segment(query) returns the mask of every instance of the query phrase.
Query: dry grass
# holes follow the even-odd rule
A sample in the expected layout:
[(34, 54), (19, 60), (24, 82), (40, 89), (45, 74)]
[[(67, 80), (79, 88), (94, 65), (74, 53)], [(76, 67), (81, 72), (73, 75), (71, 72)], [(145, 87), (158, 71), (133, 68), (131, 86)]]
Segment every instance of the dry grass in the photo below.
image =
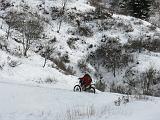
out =
[(121, 107), (114, 106), (114, 104), (109, 104), (111, 105), (105, 105), (101, 107), (98, 107), (98, 108), (93, 105), (88, 106), (76, 107), (70, 108), (68, 109), (64, 112), (59, 113), (56, 117), (56, 120), (79, 120), (83, 119), (90, 120), (94, 118), (94, 119), (96, 118), (97, 119), (102, 118), (102, 117), (107, 119), (107, 118), (112, 116), (115, 115), (125, 115), (129, 113), (127, 111), (124, 107), (124, 109)]

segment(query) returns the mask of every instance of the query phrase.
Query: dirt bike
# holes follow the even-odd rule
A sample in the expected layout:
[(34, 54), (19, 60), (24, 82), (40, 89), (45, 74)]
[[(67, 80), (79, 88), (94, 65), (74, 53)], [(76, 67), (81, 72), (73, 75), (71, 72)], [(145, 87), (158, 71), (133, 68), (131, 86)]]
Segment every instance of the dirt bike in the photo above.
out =
[(94, 84), (92, 84), (86, 87), (82, 87), (80, 83), (76, 85), (75, 85), (73, 90), (75, 91), (73, 92), (79, 92), (84, 91), (92, 93), (95, 93), (95, 88)]

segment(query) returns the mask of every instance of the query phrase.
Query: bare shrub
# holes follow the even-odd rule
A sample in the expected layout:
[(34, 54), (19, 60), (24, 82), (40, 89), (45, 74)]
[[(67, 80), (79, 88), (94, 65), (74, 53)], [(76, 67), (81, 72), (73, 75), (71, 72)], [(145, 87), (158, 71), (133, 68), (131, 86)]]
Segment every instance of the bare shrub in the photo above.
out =
[(71, 49), (75, 49), (75, 46), (74, 45), (77, 40), (79, 40), (79, 38), (75, 38), (71, 37), (73, 38), (69, 38), (67, 42), (67, 43)]
[(5, 10), (7, 8), (12, 6), (10, 2), (7, 0), (0, 0), (0, 8), (1, 10)]
[(149, 97), (145, 95), (141, 94), (136, 94), (138, 95), (133, 95), (132, 99), (137, 100), (146, 100), (144, 101), (149, 100)]
[(72, 69), (74, 68), (70, 66), (66, 66), (64, 61), (62, 60), (64, 59), (52, 59), (53, 62), (57, 65), (57, 69), (63, 70), (62, 71), (63, 73), (67, 75), (74, 75), (76, 72)]
[(77, 31), (77, 33), (81, 36), (89, 37), (93, 36), (93, 31), (91, 30), (92, 29), (87, 26), (80, 26)]
[(68, 54), (67, 53), (65, 54), (64, 55), (60, 57), (61, 61), (65, 63), (69, 63), (70, 62)]
[(95, 7), (99, 5), (100, 2), (101, 4), (102, 0), (89, 0), (90, 4), (90, 5), (95, 6)]
[(47, 60), (48, 58), (49, 60), (51, 55), (55, 49), (52, 45), (49, 44), (51, 44), (49, 40), (49, 42), (48, 45), (45, 46), (43, 54), (42, 52), (41, 55), (45, 58), (44, 62), (43, 67), (45, 67)]
[(159, 52), (160, 50), (160, 40), (158, 39), (154, 39), (150, 40), (147, 40), (143, 42), (144, 48), (150, 51), (157, 52)]
[(6, 36), (0, 36), (0, 49), (5, 50), (8, 52), (9, 52), (7, 40), (5, 37)]
[(159, 72), (152, 67), (149, 68), (149, 69), (144, 72), (140, 73), (137, 71), (135, 71), (131, 69), (127, 70), (124, 77), (125, 81), (124, 79), (124, 84), (126, 91), (127, 94), (144, 95), (149, 95), (154, 96), (156, 95), (159, 88), (160, 87), (156, 87), (158, 86), (160, 82), (159, 77), (160, 79), (159, 75)]
[(88, 71), (87, 66), (87, 65), (86, 61), (82, 59), (83, 60), (79, 60), (78, 63), (78, 67), (82, 73), (83, 72)]
[(143, 25), (143, 21), (141, 20), (135, 20), (134, 23), (136, 25)]
[(154, 25), (152, 24), (148, 26), (150, 31), (154, 31), (158, 28)]
[(102, 80), (100, 80), (96, 82), (95, 85), (96, 89), (100, 90), (100, 91), (104, 92), (106, 88), (106, 86), (105, 82), (102, 82)]
[(66, 66), (65, 66), (64, 62), (58, 59), (53, 59), (53, 61), (57, 66), (58, 68), (65, 71), (66, 70)]
[(5, 62), (0, 62), (0, 70), (3, 70), (4, 65), (5, 67)]
[(60, 16), (60, 11), (58, 7), (51, 7), (51, 14), (52, 20), (55, 20), (59, 18)]
[(128, 65), (134, 61), (133, 56), (131, 53), (125, 51), (121, 43), (119, 43), (119, 39), (117, 38), (108, 38), (104, 37), (102, 39), (104, 43), (100, 46), (93, 52), (89, 55), (88, 54), (87, 62), (88, 62), (96, 68), (96, 69), (98, 73), (99, 68), (102, 67), (108, 70), (108, 72), (112, 72), (114, 77), (115, 77), (117, 72), (123, 68), (127, 67)]
[(126, 96), (118, 97), (118, 99), (114, 101), (115, 106), (120, 106), (120, 105), (128, 103), (130, 100), (129, 96), (128, 95)]
[(76, 73), (73, 68), (74, 67), (68, 66), (66, 69), (66, 70), (65, 74), (68, 75), (75, 75)]
[(88, 118), (88, 119), (94, 116), (95, 116), (96, 112), (96, 110), (94, 106), (92, 104), (91, 106), (83, 107), (82, 108), (78, 107), (71, 108), (66, 110), (64, 114), (64, 116), (60, 115), (59, 116), (58, 114), (56, 119), (58, 120), (62, 120), (60, 119), (65, 120), (77, 120), (83, 118)]
[(57, 80), (53, 78), (49, 77), (47, 79), (46, 77), (45, 83), (49, 84), (53, 84), (57, 83)]
[(73, 108), (69, 108), (63, 112), (62, 112), (58, 114), (57, 113), (56, 120), (78, 120), (83, 119), (88, 120), (92, 119), (96, 117), (97, 118), (96, 116), (100, 117), (102, 116), (106, 118), (110, 117), (112, 115), (122, 114), (126, 114), (126, 111), (122, 111), (122, 109), (117, 109), (117, 107), (115, 107), (112, 105), (105, 105), (97, 107), (100, 109), (98, 109), (93, 105), (89, 105), (87, 106), (74, 107), (73, 105)]
[(9, 60), (8, 63), (9, 66), (12, 67), (16, 67), (21, 64), (19, 61), (13, 60)]
[(131, 24), (127, 24), (129, 25), (125, 25), (124, 28), (125, 32), (133, 32), (134, 30)]
[(105, 20), (100, 21), (102, 22), (97, 22), (98, 29), (101, 31), (105, 30), (109, 30), (114, 26), (116, 21), (114, 20), (116, 19), (109, 19)]
[(116, 82), (112, 82), (110, 86), (110, 92), (118, 93), (125, 94), (129, 94), (129, 93), (128, 89), (124, 86), (122, 85), (118, 85), (114, 83)]
[(129, 40), (127, 44), (124, 45), (125, 49), (128, 51), (133, 52), (137, 52), (137, 50), (140, 54), (142, 52), (143, 48), (143, 41), (141, 40)]
[(107, 19), (108, 17), (112, 17), (113, 14), (112, 13), (108, 11), (104, 3), (103, 4), (103, 0), (89, 0), (90, 4), (90, 5), (95, 7), (94, 16), (95, 19)]
[(24, 11), (20, 12), (15, 12), (11, 11), (9, 12), (8, 13), (8, 14), (5, 19), (8, 24), (9, 25), (7, 38), (9, 37), (10, 29), (11, 28), (13, 28), (19, 31), (23, 34), (23, 38), (22, 42), (23, 46), (23, 55), (26, 56), (27, 56), (27, 52), (30, 48), (31, 45), (34, 41), (35, 40), (39, 39), (41, 36), (42, 31), (43, 33), (43, 22), (38, 19), (38, 18), (31, 14)]
[(131, 24), (132, 23), (127, 23), (127, 25), (124, 21), (120, 20), (118, 21), (116, 21), (116, 25), (115, 26), (122, 30), (124, 30), (126, 32), (133, 32), (134, 30), (134, 29)]

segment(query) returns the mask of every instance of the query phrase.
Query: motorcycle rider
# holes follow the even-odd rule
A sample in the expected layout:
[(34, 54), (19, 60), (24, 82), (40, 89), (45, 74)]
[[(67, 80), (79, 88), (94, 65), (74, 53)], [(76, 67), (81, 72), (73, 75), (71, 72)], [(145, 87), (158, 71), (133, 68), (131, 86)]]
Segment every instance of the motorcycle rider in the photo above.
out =
[(83, 77), (79, 78), (81, 80), (79, 81), (82, 88), (83, 89), (85, 90), (87, 87), (91, 85), (92, 79), (90, 75), (89, 74), (85, 74)]

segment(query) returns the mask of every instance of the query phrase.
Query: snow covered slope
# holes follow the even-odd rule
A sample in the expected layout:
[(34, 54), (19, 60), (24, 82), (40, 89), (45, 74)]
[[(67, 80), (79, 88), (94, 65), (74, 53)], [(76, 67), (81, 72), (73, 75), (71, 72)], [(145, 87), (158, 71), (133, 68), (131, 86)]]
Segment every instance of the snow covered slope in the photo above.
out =
[[(70, 68), (70, 69), (75, 76), (79, 76), (83, 75), (82, 71), (78, 68), (79, 61), (83, 60), (86, 62), (86, 58), (90, 53), (95, 51), (100, 45), (104, 43), (103, 40), (103, 36), (106, 36), (106, 38), (114, 38), (119, 39), (120, 43), (124, 44), (128, 42), (128, 40), (133, 40), (142, 38), (145, 39), (151, 38), (160, 39), (160, 30), (157, 28), (151, 30), (152, 25), (149, 23), (139, 19), (134, 18), (129, 16), (117, 15), (113, 14), (112, 18), (109, 18), (105, 20), (95, 19), (86, 22), (82, 20), (81, 16), (86, 13), (91, 12), (96, 9), (88, 4), (87, 0), (68, 0), (65, 10), (66, 14), (78, 15), (76, 19), (72, 20), (63, 20), (61, 25), (61, 29), (59, 33), (57, 33), (58, 28), (60, 23), (58, 18), (57, 20), (52, 19), (52, 8), (56, 7), (61, 9), (63, 6), (64, 0), (23, 0), (7, 0), (11, 5), (5, 9), (1, 11), (0, 15), (3, 17), (7, 16), (9, 11), (23, 11), (23, 7), (28, 6), (28, 13), (30, 13), (38, 15), (40, 19), (43, 19), (44, 29), (44, 34), (45, 38), (37, 41), (32, 46), (30, 50), (38, 52), (38, 54), (42, 54), (43, 50), (37, 51), (40, 47), (45, 48), (49, 41), (57, 38), (55, 42), (50, 45), (54, 50), (50, 57), (54, 63), (56, 59), (57, 60), (61, 60), (61, 58), (67, 57), (68, 63), (64, 63), (66, 68)], [(22, 37), (20, 33), (14, 29), (11, 29), (11, 34), (7, 42), (10, 49), (13, 53), (16, 51), (20, 54), (23, 50), (22, 44), (14, 42), (15, 40), (22, 41)], [(93, 31), (93, 36), (87, 37), (82, 35), (82, 36), (76, 33), (73, 34), (72, 32), (77, 30), (76, 22), (77, 18), (81, 20), (81, 26), (87, 26)], [(114, 78), (112, 74), (105, 70), (103, 76), (105, 81), (112, 80), (116, 79), (121, 81), (123, 74), (117, 75), (117, 78)], [(5, 21), (1, 19), (1, 28), (0, 36), (5, 36), (8, 34), (6, 33), (8, 26)], [(90, 73), (95, 80), (97, 79), (94, 74), (97, 72), (94, 67), (89, 64), (89, 63), (85, 63), (90, 72)], [(33, 57), (38, 61), (39, 66), (42, 66), (42, 59), (39, 61), (39, 57), (37, 58)], [(148, 56), (152, 62), (152, 58), (153, 59), (152, 55), (148, 55)], [(61, 69), (64, 72), (59, 66), (54, 65), (54, 67)], [(32, 60), (32, 54), (28, 53)], [(149, 66), (145, 67), (150, 68), (149, 64), (144, 64)], [(140, 64), (143, 65), (143, 61), (141, 61)], [(146, 60), (147, 63), (151, 62)], [(16, 71), (20, 73), (22, 71)], [(137, 58), (139, 55), (137, 53)], [(157, 66), (159, 65), (157, 61)], [(32, 80), (34, 79), (32, 75)], [(47, 11), (47, 14), (44, 12)], [(104, 22), (104, 25), (101, 24)], [(157, 70), (160, 70), (158, 67)], [(81, 13), (82, 15), (79, 15)], [(139, 60), (135, 61), (136, 62)], [(28, 71), (24, 72), (25, 73)], [(25, 78), (27, 77), (22, 77)]]
[(0, 70), (0, 82), (13, 83), (27, 84), (31, 83), (37, 85), (46, 85), (56, 88), (65, 88), (65, 89), (73, 87), (76, 82), (78, 82), (78, 81), (77, 77), (68, 75), (68, 76), (65, 75), (56, 69), (54, 68), (52, 68), (52, 63), (50, 62), (48, 62), (46, 67), (44, 68), (43, 69), (44, 58), (41, 57), (33, 53), (32, 54), (30, 57), (26, 58), (18, 58), (14, 56), (12, 56), (3, 51), (0, 50), (0, 65), (1, 63)]
[(20, 84), (4, 83), (0, 82), (0, 119), (3, 120), (107, 120), (146, 120), (160, 120), (160, 113), (159, 109), (160, 103), (160, 98), (149, 98), (149, 100), (136, 100), (132, 97), (129, 103), (118, 106), (114, 106), (114, 101), (121, 95), (108, 93), (93, 94), (87, 93), (76, 93), (71, 90), (53, 89), (53, 88), (33, 86), (34, 85), (24, 85)]
[[(88, 4), (87, 0), (68, 0), (66, 7), (66, 14), (73, 13), (79, 15), (78, 17), (72, 21), (62, 21), (61, 29), (58, 34), (57, 30), (60, 24), (59, 20), (54, 20), (51, 16), (52, 8), (57, 7), (62, 9), (64, 0), (5, 0), (12, 4), (10, 6), (0, 11), (0, 44), (8, 47), (7, 50), (3, 46), (0, 50), (0, 120), (107, 120), (160, 120), (160, 114), (159, 108), (160, 104), (160, 98), (146, 97), (150, 99), (136, 99), (135, 96), (130, 96), (130, 102), (126, 104), (122, 104), (119, 106), (115, 106), (114, 101), (123, 96), (119, 94), (103, 93), (97, 91), (96, 94), (84, 93), (86, 92), (77, 93), (73, 92), (74, 85), (78, 82), (77, 78), (83, 75), (82, 71), (78, 67), (79, 60), (83, 60), (86, 61), (88, 54), (95, 51), (103, 42), (103, 35), (107, 38), (117, 38), (120, 43), (124, 44), (128, 42), (128, 40), (143, 38), (144, 40), (149, 38), (156, 39), (160, 39), (160, 28), (155, 28), (149, 23), (129, 16), (117, 15), (113, 14), (112, 18), (108, 18), (107, 20), (91, 20), (86, 22), (82, 21), (81, 25), (89, 27), (93, 33), (90, 37), (81, 35), (74, 31), (77, 31), (76, 21), (80, 16), (87, 13), (96, 9)], [(38, 40), (33, 44), (28, 52), (27, 58), (22, 55), (23, 49), (22, 43), (23, 38), (22, 33), (11, 27), (9, 38), (6, 40), (7, 32), (9, 27), (4, 18), (8, 15), (9, 11), (16, 11), (21, 12), (26, 5), (30, 7), (27, 12), (38, 16), (43, 21), (44, 27), (44, 33), (43, 31), (44, 38)], [(146, 51), (141, 53), (136, 53), (136, 59), (139, 64), (136, 64), (135, 68), (140, 72), (144, 71), (152, 65), (158, 70), (160, 70), (160, 54)], [(47, 60), (46, 66), (43, 69), (44, 59), (42, 54), (48, 42), (53, 41), (54, 37), (56, 40), (49, 46), (55, 49), (50, 56), (50, 60)], [(112, 81), (114, 80), (121, 81), (123, 73), (116, 76), (118, 77), (113, 77), (113, 74), (104, 69), (103, 77), (107, 81)], [(89, 69), (94, 81), (98, 80), (94, 75), (96, 72), (95, 67), (86, 62), (86, 65)], [(66, 57), (69, 62), (58, 65), (56, 60), (59, 60)], [(69, 70), (73, 70), (73, 74), (71, 75), (66, 74)], [(70, 68), (66, 70), (62, 69), (63, 67)], [(106, 26), (101, 24), (104, 22)], [(42, 50), (38, 50), (41, 46)]]

